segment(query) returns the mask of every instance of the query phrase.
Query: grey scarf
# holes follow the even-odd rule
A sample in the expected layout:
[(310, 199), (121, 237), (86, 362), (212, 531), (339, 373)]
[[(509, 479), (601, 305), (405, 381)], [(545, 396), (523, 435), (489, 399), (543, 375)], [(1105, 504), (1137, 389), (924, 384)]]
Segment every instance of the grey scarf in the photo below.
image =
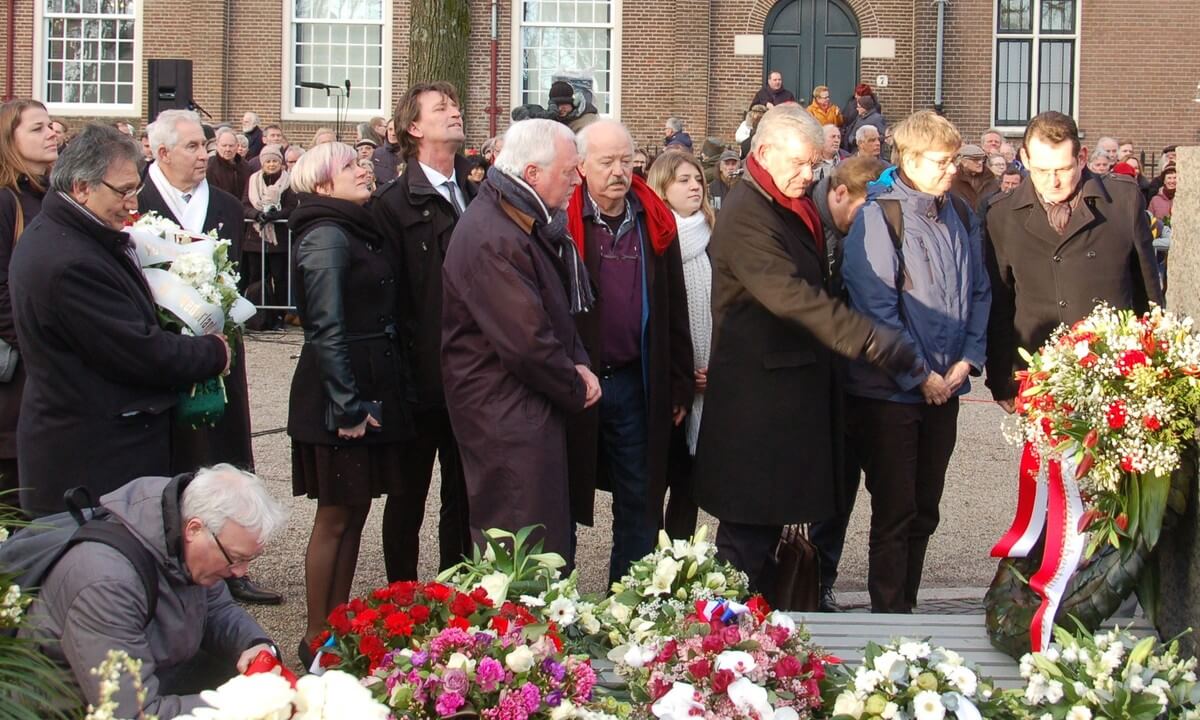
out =
[(501, 171), (496, 166), (487, 170), (487, 181), (494, 186), (505, 200), (518, 210), (535, 219), (533, 231), (536, 235), (558, 251), (559, 258), (564, 263), (569, 281), (568, 293), (572, 315), (589, 312), (593, 307), (595, 300), (587, 270), (567, 229), (567, 213), (559, 208), (551, 212), (528, 184)]

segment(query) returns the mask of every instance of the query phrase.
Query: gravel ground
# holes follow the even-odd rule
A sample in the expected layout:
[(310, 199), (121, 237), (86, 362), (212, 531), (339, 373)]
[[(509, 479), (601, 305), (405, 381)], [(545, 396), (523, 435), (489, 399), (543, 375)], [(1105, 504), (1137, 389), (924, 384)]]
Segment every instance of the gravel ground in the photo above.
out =
[[(1004, 413), (989, 401), (980, 381), (975, 390), (963, 403), (960, 416), (958, 444), (949, 469), (942, 507), (942, 521), (930, 545), (923, 582), (923, 588), (983, 588), (989, 583), (996, 565), (987, 552), (1011, 519), (1015, 506), (1016, 450), (1005, 443), (999, 426)], [(268, 631), (291, 655), (304, 628), (304, 555), (316, 502), (291, 496), (290, 442), (284, 430), (291, 379), (302, 340), (299, 329), (291, 328), (283, 332), (249, 333), (246, 344), (254, 432), (261, 433), (253, 442), (258, 471), (276, 496), (290, 508), (289, 524), (270, 545), (265, 556), (250, 568), (253, 579), (285, 594), (283, 606), (249, 608)], [(597, 527), (579, 527), (577, 559), (584, 591), (600, 591), (605, 583), (610, 545), (610, 495), (601, 492), (596, 502)], [(863, 591), (866, 583), (869, 496), (860, 489), (840, 571), (839, 592)], [(383, 503), (377, 503), (368, 521), (361, 550), (355, 592), (364, 592), (385, 582), (382, 552), (378, 539)], [(420, 563), (422, 578), (432, 578), (436, 571), (436, 500), (427, 504)], [(702, 513), (701, 520), (715, 530), (717, 521)], [(437, 477), (429, 497), (437, 498)]]

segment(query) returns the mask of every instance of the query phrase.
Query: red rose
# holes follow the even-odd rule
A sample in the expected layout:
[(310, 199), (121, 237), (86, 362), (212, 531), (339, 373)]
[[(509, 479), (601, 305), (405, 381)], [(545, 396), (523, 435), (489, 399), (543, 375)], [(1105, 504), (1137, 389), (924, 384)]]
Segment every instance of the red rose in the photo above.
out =
[(507, 618), (500, 616), (496, 616), (491, 619), (491, 627), (500, 635), (504, 635), (508, 632), (509, 626), (509, 621)]
[(730, 684), (734, 682), (736, 678), (733, 672), (728, 669), (721, 669), (714, 674), (712, 680), (712, 685), (715, 692), (720, 693), (725, 693)]
[(710, 661), (705, 658), (700, 658), (686, 665), (689, 672), (697, 681), (708, 677), (711, 672), (712, 668)]
[(1162, 423), (1157, 417), (1150, 415), (1143, 419), (1143, 424), (1148, 430), (1157, 431), (1162, 428)]
[(413, 623), (411, 618), (408, 614), (402, 612), (396, 612), (387, 617), (384, 623), (385, 628), (389, 635), (393, 637), (398, 636), (411, 636), (413, 631)]
[(470, 593), (470, 597), (478, 604), (485, 607), (493, 607), (494, 604), (488, 596), (487, 591), (482, 587), (477, 587)]
[(776, 645), (781, 646), (786, 642), (791, 633), (788, 629), (775, 625), (768, 625), (766, 629), (768, 636), (774, 641)]
[(462, 617), (452, 617), (448, 623), (448, 627), (456, 628), (465, 631), (469, 629), (470, 625), (469, 621)]
[(468, 595), (461, 593), (457, 593), (450, 605), (451, 612), (456, 616), (465, 618), (474, 613), (477, 608), (477, 603)]
[(705, 652), (712, 653), (719, 652), (724, 649), (725, 645), (719, 633), (713, 632), (703, 637), (702, 648)]
[(435, 582), (426, 584), (423, 589), (424, 594), (428, 597), (438, 602), (444, 602), (449, 599), (454, 591), (448, 586)]
[(665, 644), (656, 657), (654, 661), (661, 662), (665, 662), (674, 656), (678, 647), (677, 643), (673, 638)]
[(410, 616), (414, 623), (419, 624), (425, 623), (430, 618), (430, 608), (427, 606), (418, 604), (411, 607), (409, 611)]
[(418, 584), (414, 581), (398, 581), (393, 583), (389, 587), (392, 601), (402, 607), (406, 607), (414, 603), (416, 590)]
[(1126, 424), (1127, 418), (1127, 412), (1124, 400), (1117, 400), (1109, 405), (1107, 409), (1106, 416), (1107, 423), (1110, 428), (1115, 430), (1123, 428)]
[(775, 665), (774, 670), (777, 677), (781, 678), (798, 676), (802, 670), (802, 664), (796, 657), (788, 655), (781, 658)]
[(721, 639), (725, 644), (730, 646), (738, 644), (742, 640), (740, 632), (738, 627), (733, 625), (724, 627), (721, 631)]

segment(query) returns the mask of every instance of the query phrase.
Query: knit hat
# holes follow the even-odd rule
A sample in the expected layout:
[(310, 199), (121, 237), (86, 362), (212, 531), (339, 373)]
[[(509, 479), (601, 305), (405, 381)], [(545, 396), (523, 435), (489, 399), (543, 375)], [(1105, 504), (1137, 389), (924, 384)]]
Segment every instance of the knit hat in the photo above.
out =
[(565, 81), (556, 81), (551, 85), (549, 99), (551, 105), (570, 104), (574, 105), (574, 89), (572, 85)]
[(706, 159), (715, 157), (722, 152), (722, 145), (719, 138), (709, 137), (704, 140), (701, 151), (701, 156)]
[(1138, 175), (1138, 174), (1134, 167), (1126, 162), (1119, 162), (1111, 168), (1111, 173), (1116, 174), (1125, 175), (1135, 179)]
[(959, 152), (959, 158), (968, 158), (983, 159), (987, 157), (987, 154), (980, 146), (972, 144), (967, 144), (962, 146)]
[(268, 157), (276, 157), (281, 163), (284, 159), (281, 147), (282, 146), (275, 144), (264, 146), (258, 155), (260, 161), (264, 160)]

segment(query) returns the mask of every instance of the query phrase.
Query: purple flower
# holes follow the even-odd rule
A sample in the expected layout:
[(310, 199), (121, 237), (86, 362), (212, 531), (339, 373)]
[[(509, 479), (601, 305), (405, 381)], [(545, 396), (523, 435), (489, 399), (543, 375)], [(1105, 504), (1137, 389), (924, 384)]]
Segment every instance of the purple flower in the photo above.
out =
[(495, 638), (492, 634), (485, 632), (477, 632), (474, 636), (475, 645), (480, 648), (486, 648), (494, 642)]
[(541, 694), (537, 686), (530, 682), (526, 682), (520, 689), (521, 696), (524, 702), (525, 709), (530, 713), (536, 712), (541, 702)]
[(447, 670), (442, 678), (442, 686), (445, 692), (450, 692), (465, 695), (469, 687), (469, 680), (465, 671), (459, 669)]
[(412, 653), (410, 660), (414, 667), (422, 666), (429, 660), (429, 653), (423, 650)]
[(561, 683), (565, 676), (566, 671), (564, 666), (556, 661), (552, 658), (546, 658), (542, 664), (542, 670), (556, 681)]
[(438, 699), (436, 705), (436, 710), (440, 717), (445, 717), (450, 716), (456, 713), (460, 707), (464, 705), (465, 701), (461, 694), (454, 692), (444, 692)]
[(554, 690), (546, 696), (546, 702), (549, 707), (558, 707), (562, 702), (564, 695), (563, 690)]

